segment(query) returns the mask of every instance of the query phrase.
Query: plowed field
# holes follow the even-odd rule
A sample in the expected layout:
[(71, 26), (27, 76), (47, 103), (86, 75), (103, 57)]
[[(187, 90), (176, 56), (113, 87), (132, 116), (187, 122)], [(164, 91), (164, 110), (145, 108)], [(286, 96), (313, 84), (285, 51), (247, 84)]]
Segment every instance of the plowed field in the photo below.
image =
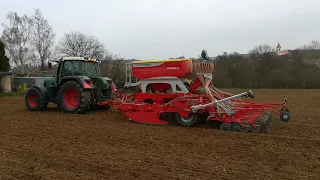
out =
[[(201, 125), (205, 127), (187, 128), (173, 125), (165, 126), (146, 125), (133, 123), (113, 110), (105, 111), (97, 111), (82, 115), (64, 114), (54, 106), (43, 112), (31, 112), (26, 109), (23, 98), (17, 97), (0, 98), (0, 179), (133, 179), (272, 179), (280, 180), (287, 179), (320, 179), (320, 90), (255, 90), (255, 101), (281, 101), (285, 93), (288, 98), (288, 106), (291, 113), (291, 121), (287, 123), (275, 122), (279, 117), (275, 117), (272, 132), (256, 134), (252, 133), (222, 132), (213, 124)], [(229, 90), (233, 92), (240, 92), (243, 90)]]

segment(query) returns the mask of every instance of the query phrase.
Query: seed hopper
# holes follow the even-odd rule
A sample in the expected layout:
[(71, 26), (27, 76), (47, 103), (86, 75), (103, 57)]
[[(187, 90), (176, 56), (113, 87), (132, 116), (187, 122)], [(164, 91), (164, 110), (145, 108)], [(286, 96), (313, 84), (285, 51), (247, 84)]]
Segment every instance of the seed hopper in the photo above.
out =
[[(112, 86), (112, 90), (114, 95), (114, 99), (101, 102), (100, 105), (113, 105), (119, 112), (134, 122), (141, 123), (161, 125), (165, 125), (172, 120), (183, 126), (191, 127), (197, 125), (201, 120), (214, 121), (220, 122), (220, 129), (227, 131), (254, 132), (259, 132), (270, 128), (272, 116), (275, 115), (283, 122), (288, 122), (290, 118), (289, 110), (286, 106), (287, 101), (286, 97), (281, 101), (277, 102), (257, 103), (252, 101), (254, 94), (251, 90), (238, 94), (233, 94), (221, 91), (212, 84), (212, 73), (214, 69), (214, 63), (207, 61), (192, 61), (188, 59), (169, 59), (167, 60), (156, 60), (134, 61), (126, 65), (126, 83), (124, 87), (137, 86), (139, 90), (131, 94), (125, 95)], [(136, 77), (137, 82), (132, 82), (131, 77)], [(193, 75), (193, 80), (188, 79)]]

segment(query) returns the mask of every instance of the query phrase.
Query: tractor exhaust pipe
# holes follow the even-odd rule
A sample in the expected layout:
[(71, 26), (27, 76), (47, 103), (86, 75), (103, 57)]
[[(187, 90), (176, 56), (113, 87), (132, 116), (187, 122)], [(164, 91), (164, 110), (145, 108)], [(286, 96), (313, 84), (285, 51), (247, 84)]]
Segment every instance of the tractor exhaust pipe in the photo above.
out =
[(215, 100), (210, 103), (201, 105), (202, 104), (193, 106), (190, 107), (191, 111), (192, 112), (194, 113), (201, 109), (202, 109), (209, 106), (215, 105), (215, 104), (223, 102), (228, 100), (233, 99), (240, 97), (247, 97), (254, 98), (254, 94), (253, 94), (252, 90), (247, 90), (249, 91), (245, 92), (231, 96), (220, 100)]

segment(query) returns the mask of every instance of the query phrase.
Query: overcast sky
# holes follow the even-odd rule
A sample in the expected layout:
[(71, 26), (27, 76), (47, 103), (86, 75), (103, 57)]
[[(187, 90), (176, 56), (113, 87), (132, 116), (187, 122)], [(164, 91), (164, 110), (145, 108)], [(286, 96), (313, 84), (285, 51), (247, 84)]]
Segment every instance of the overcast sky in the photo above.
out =
[[(295, 48), (314, 40), (320, 40), (320, 0), (56, 0), (52, 1), (44, 0), (0, 0), (0, 23), (7, 23), (6, 14), (10, 11), (15, 11), (20, 15), (25, 14), (32, 15), (35, 9), (39, 8), (45, 17), (53, 27), (58, 41), (64, 33), (72, 31), (81, 31), (89, 35), (94, 35), (105, 44), (107, 49), (111, 52), (126, 58), (147, 59), (160, 59), (184, 55), (189, 58), (198, 56), (202, 49), (207, 49), (209, 56), (215, 56), (224, 52), (233, 52), (246, 53), (255, 46), (261, 44), (269, 44), (275, 47), (279, 41), (283, 49)], [(2, 25), (0, 33), (2, 33)]]

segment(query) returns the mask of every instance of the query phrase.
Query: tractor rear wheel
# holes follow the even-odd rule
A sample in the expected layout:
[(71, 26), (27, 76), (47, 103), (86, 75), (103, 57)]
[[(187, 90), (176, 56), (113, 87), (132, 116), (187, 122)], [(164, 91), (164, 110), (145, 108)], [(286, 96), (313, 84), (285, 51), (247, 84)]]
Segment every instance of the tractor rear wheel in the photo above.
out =
[(25, 100), (27, 108), (32, 111), (41, 111), (45, 109), (47, 106), (49, 104), (44, 101), (44, 96), (39, 89), (38, 89), (34, 87), (28, 90), (25, 95)]
[(87, 112), (90, 108), (91, 101), (92, 99), (90, 90), (85, 90), (78, 82), (72, 81), (66, 81), (61, 87), (59, 93), (59, 105), (63, 112), (72, 113), (83, 113)]
[(180, 114), (179, 113), (175, 113), (176, 119), (179, 124), (183, 126), (188, 127), (196, 126), (199, 122), (201, 119), (201, 114), (189, 114), (189, 116), (185, 118), (180, 116)]

